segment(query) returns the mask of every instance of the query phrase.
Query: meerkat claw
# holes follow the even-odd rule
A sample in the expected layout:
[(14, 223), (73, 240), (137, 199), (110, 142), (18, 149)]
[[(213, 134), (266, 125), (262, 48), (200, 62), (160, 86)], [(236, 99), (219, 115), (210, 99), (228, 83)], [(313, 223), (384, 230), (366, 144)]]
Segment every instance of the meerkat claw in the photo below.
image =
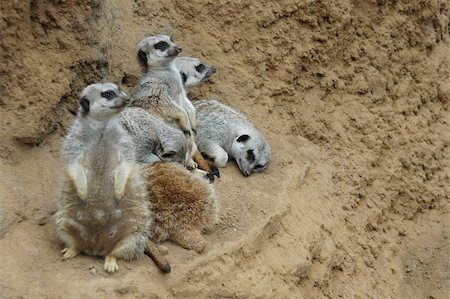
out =
[(72, 248), (64, 248), (61, 252), (63, 255), (63, 260), (65, 260), (73, 258), (77, 256), (78, 255), (78, 251)]

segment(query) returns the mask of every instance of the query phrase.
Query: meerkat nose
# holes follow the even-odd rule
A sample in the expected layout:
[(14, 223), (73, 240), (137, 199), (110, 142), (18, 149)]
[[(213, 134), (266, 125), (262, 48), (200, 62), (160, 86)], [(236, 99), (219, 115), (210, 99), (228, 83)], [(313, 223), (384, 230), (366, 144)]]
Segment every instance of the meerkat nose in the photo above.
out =
[(177, 53), (179, 53), (183, 50), (182, 49), (181, 47), (177, 47)]
[(213, 66), (212, 67), (212, 71), (214, 74), (217, 70), (217, 68)]

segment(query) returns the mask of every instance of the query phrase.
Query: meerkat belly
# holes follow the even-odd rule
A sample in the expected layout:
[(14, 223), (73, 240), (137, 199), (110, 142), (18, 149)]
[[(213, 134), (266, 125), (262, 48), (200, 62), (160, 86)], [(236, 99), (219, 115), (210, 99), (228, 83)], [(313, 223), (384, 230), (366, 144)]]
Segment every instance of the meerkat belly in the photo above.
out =
[(107, 255), (121, 239), (131, 233), (133, 228), (129, 218), (127, 209), (120, 204), (116, 204), (114, 201), (109, 204), (93, 204), (81, 205), (73, 212), (72, 219), (68, 224), (68, 228), (77, 241), (80, 248), (87, 254), (103, 256)]

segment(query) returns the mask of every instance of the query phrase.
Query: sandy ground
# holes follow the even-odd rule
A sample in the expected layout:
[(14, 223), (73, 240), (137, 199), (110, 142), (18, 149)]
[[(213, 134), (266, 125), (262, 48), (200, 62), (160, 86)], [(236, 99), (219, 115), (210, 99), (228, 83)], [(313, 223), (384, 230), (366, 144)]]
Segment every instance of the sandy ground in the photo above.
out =
[[(398, 298), (448, 298), (450, 290), (449, 144), (450, 48), (448, 33), (449, 5), (447, 1), (289, 1), (173, 1), (162, 4), (158, 1), (33, 1), (1, 1), (0, 6), (0, 128), (0, 265), (0, 298)], [(170, 275), (161, 274), (149, 258), (128, 262), (121, 261), (119, 273), (110, 275), (103, 272), (101, 259), (83, 256), (63, 262), (53, 231), (52, 219), (60, 176), (59, 148), (61, 139), (74, 118), (78, 93), (86, 84), (96, 81), (112, 81), (120, 83), (125, 75), (140, 75), (134, 56), (134, 47), (144, 36), (161, 32), (169, 34), (183, 47), (184, 55), (196, 56), (217, 67), (218, 71), (209, 82), (191, 93), (191, 98), (216, 98), (243, 111), (264, 133), (272, 146), (273, 160), (266, 172), (244, 178), (231, 161), (215, 184), (222, 206), (220, 222), (207, 237), (208, 246), (202, 255), (166, 242), (173, 271)]]

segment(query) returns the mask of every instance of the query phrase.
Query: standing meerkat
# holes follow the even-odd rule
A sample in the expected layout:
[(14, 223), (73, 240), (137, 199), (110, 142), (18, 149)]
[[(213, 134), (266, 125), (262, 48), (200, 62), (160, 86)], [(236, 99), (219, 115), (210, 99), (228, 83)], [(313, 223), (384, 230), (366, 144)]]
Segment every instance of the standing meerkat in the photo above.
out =
[(201, 152), (213, 159), (216, 166), (223, 167), (226, 165), (229, 156), (236, 161), (242, 173), (247, 176), (254, 172), (258, 172), (266, 169), (271, 159), (271, 150), (269, 145), (264, 137), (255, 126), (248, 121), (245, 116), (228, 106), (214, 100), (203, 100), (193, 102), (197, 110), (198, 133), (196, 136), (196, 142)]
[(66, 175), (58, 202), (55, 217), (57, 235), (65, 246), (62, 251), (64, 259), (73, 258), (81, 252), (105, 257), (104, 269), (111, 274), (118, 270), (117, 259), (129, 260), (141, 257), (146, 249), (153, 256), (158, 266), (164, 271), (170, 271), (170, 266), (148, 239), (154, 221), (149, 206), (146, 189), (141, 177), (139, 168), (135, 161), (133, 141), (118, 123), (118, 116), (127, 102), (126, 96), (114, 83), (88, 85), (82, 92), (78, 117), (63, 142), (62, 157), (66, 171)]
[(190, 89), (199, 85), (203, 82), (211, 77), (216, 71), (215, 67), (202, 62), (200, 59), (192, 57), (178, 57), (174, 59), (176, 68), (180, 74), (181, 79), (186, 93), (190, 92)]
[(219, 208), (213, 186), (206, 180), (202, 177), (191, 172), (178, 163), (172, 162), (166, 162), (143, 166), (143, 175), (151, 203), (151, 208), (155, 218), (154, 228), (150, 237), (153, 242), (162, 242), (166, 240), (171, 240), (176, 242), (184, 248), (193, 250), (200, 253), (205, 249), (206, 242), (201, 233), (203, 229), (211, 229), (218, 219)]
[(140, 107), (161, 118), (170, 124), (175, 125), (182, 130), (186, 136), (188, 143), (184, 164), (189, 168), (196, 168), (198, 164), (201, 169), (208, 171), (213, 176), (217, 170), (211, 169), (207, 161), (204, 160), (197, 148), (194, 137), (196, 130), (196, 113), (194, 107), (187, 97), (180, 75), (174, 64), (174, 59), (182, 49), (174, 44), (169, 36), (163, 35), (157, 35), (155, 36), (147, 37), (138, 44), (137, 58), (142, 70), (142, 76), (140, 81), (131, 94), (132, 101), (131, 106), (136, 107)]

